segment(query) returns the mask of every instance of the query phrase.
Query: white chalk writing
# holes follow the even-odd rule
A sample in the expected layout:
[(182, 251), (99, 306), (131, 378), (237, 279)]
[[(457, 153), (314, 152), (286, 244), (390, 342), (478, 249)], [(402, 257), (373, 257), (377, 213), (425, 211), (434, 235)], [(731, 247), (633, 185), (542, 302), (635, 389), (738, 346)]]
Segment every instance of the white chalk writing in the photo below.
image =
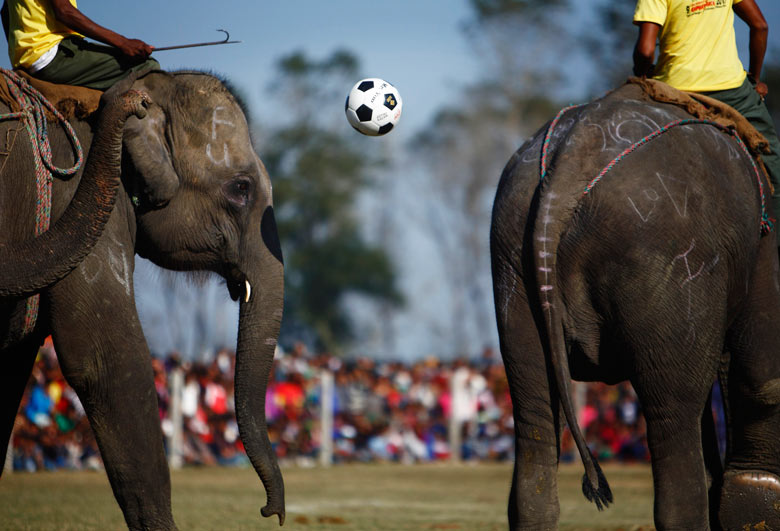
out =
[[(212, 143), (208, 143), (206, 146), (206, 155), (213, 164), (220, 166), (231, 167), (231, 161), (228, 146), (226, 142), (222, 142), (222, 150), (221, 159), (216, 158), (217, 156), (212, 148)], [(218, 106), (213, 109), (211, 124), (211, 138), (212, 142), (216, 142), (218, 138), (218, 125), (230, 127), (235, 127), (234, 123), (228, 120), (220, 118), (218, 115), (227, 109), (223, 106)]]

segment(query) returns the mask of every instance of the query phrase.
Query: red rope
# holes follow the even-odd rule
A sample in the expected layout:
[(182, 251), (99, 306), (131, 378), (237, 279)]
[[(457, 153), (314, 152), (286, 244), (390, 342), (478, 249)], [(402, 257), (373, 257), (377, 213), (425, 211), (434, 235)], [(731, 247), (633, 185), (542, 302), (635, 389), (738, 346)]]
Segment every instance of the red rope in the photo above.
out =
[[(62, 115), (41, 93), (31, 86), (21, 77), (9, 70), (0, 68), (0, 72), (5, 76), (9, 90), (20, 108), (19, 112), (0, 115), (0, 121), (12, 119), (21, 120), (29, 136), (32, 148), (35, 167), (37, 197), (35, 219), (35, 237), (49, 229), (51, 217), (52, 185), (52, 173), (65, 176), (75, 174), (83, 165), (83, 151), (77, 136), (71, 125)], [(49, 110), (56, 118), (66, 131), (76, 156), (75, 164), (69, 168), (59, 168), (53, 164), (44, 108)], [(34, 329), (38, 314), (41, 295), (35, 294), (27, 299), (23, 334), (26, 335)]]
[[(763, 235), (769, 233), (774, 227), (775, 220), (769, 217), (766, 207), (766, 195), (762, 177), (757, 165), (747, 147), (734, 129), (722, 125), (710, 120), (692, 119), (680, 119), (669, 123), (636, 142), (622, 152), (605, 166), (594, 179), (590, 181), (583, 192), (582, 197), (588, 194), (603, 177), (628, 155), (644, 144), (676, 127), (686, 125), (710, 125), (732, 136), (750, 161), (754, 171), (760, 194), (761, 210), (760, 233)], [(540, 183), (547, 176), (547, 160), (549, 145), (555, 127), (564, 113), (578, 105), (572, 105), (561, 110), (551, 123), (546, 133), (542, 148), (540, 175)]]

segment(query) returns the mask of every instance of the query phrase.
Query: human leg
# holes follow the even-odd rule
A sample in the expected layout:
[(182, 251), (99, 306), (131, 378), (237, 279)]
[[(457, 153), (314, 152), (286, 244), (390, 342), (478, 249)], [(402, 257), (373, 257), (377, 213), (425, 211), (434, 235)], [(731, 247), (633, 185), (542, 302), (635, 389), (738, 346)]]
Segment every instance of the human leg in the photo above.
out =
[(105, 90), (124, 77), (129, 72), (147, 68), (159, 68), (159, 63), (152, 58), (140, 63), (128, 62), (117, 49), (89, 42), (79, 38), (66, 38), (59, 44), (59, 48), (55, 57), (47, 66), (33, 74), (35, 78), (54, 83), (76, 85), (101, 90)]
[[(780, 215), (780, 141), (772, 119), (765, 102), (755, 90), (753, 83), (747, 79), (740, 87), (733, 89), (707, 93), (707, 95), (717, 99), (733, 107), (745, 117), (768, 141), (772, 153), (762, 153), (761, 157), (768, 172), (774, 191), (772, 198), (773, 213), (776, 218)], [(780, 243), (780, 232), (778, 232), (778, 240)]]

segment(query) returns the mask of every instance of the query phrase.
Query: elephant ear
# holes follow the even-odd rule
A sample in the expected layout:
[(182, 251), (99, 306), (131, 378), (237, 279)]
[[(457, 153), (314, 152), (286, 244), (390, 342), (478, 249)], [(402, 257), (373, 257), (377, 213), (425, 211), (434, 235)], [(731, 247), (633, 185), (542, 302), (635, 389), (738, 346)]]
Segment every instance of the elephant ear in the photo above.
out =
[(141, 181), (141, 188), (145, 201), (153, 207), (163, 206), (173, 198), (179, 186), (179, 178), (173, 166), (170, 150), (166, 141), (165, 130), (165, 113), (159, 105), (152, 104), (148, 110), (148, 115), (143, 121), (133, 117), (126, 122), (124, 130), (124, 146)]

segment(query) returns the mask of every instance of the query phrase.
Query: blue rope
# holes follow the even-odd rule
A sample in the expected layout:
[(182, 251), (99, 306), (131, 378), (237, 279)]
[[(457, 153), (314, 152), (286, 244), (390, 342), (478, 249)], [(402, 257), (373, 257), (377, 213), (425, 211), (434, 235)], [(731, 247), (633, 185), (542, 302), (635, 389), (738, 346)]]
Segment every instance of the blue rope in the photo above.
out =
[(585, 105), (583, 104), (573, 104), (561, 109), (551, 122), (546, 132), (542, 148), (542, 154), (540, 164), (540, 183), (546, 178), (548, 168), (547, 167), (547, 159), (550, 141), (551, 143), (552, 134), (560, 119), (567, 111)]
[[(77, 173), (83, 164), (83, 150), (76, 134), (71, 125), (53, 105), (24, 79), (10, 70), (0, 68), (12, 96), (19, 107), (20, 111), (0, 115), (0, 121), (11, 120), (19, 120), (23, 122), (31, 143), (36, 174), (36, 185), (37, 189), (35, 235), (37, 236), (49, 229), (51, 217), (52, 174), (67, 176)], [(50, 142), (47, 129), (48, 125), (45, 110), (50, 111), (64, 128), (76, 156), (76, 163), (71, 168), (59, 168), (53, 164)], [(40, 295), (36, 294), (27, 299), (24, 329), (25, 335), (33, 330), (37, 319)]]
[[(700, 119), (678, 119), (667, 124), (633, 144), (622, 152), (605, 166), (597, 176), (588, 183), (583, 192), (582, 196), (589, 194), (596, 184), (620, 162), (627, 156), (641, 146), (676, 127), (687, 125), (710, 125), (732, 136), (750, 161), (755, 174), (759, 189), (761, 205), (761, 212), (760, 231), (762, 235), (769, 233), (774, 227), (775, 220), (769, 217), (766, 207), (766, 195), (762, 177), (757, 165), (747, 147), (734, 129), (722, 125), (713, 121)], [(551, 123), (546, 134), (542, 149), (540, 174), (540, 182), (546, 178), (547, 172), (547, 166), (546, 162), (549, 145), (553, 130), (562, 115), (571, 108), (578, 107), (573, 105), (562, 109)]]
[[(81, 167), (84, 159), (83, 150), (78, 138), (70, 123), (63, 116), (40, 92), (30, 85), (26, 80), (9, 70), (0, 68), (0, 72), (5, 76), (7, 84), (12, 95), (20, 108), (19, 112), (0, 115), (0, 121), (15, 119), (23, 120), (26, 126), (34, 135), (34, 145), (39, 146), (36, 150), (40, 155), (40, 159), (48, 170), (52, 173), (63, 176), (68, 176), (77, 173)], [(48, 110), (64, 128), (76, 156), (76, 163), (71, 168), (58, 168), (52, 161), (52, 156), (48, 133), (48, 124), (45, 114), (44, 109)]]

